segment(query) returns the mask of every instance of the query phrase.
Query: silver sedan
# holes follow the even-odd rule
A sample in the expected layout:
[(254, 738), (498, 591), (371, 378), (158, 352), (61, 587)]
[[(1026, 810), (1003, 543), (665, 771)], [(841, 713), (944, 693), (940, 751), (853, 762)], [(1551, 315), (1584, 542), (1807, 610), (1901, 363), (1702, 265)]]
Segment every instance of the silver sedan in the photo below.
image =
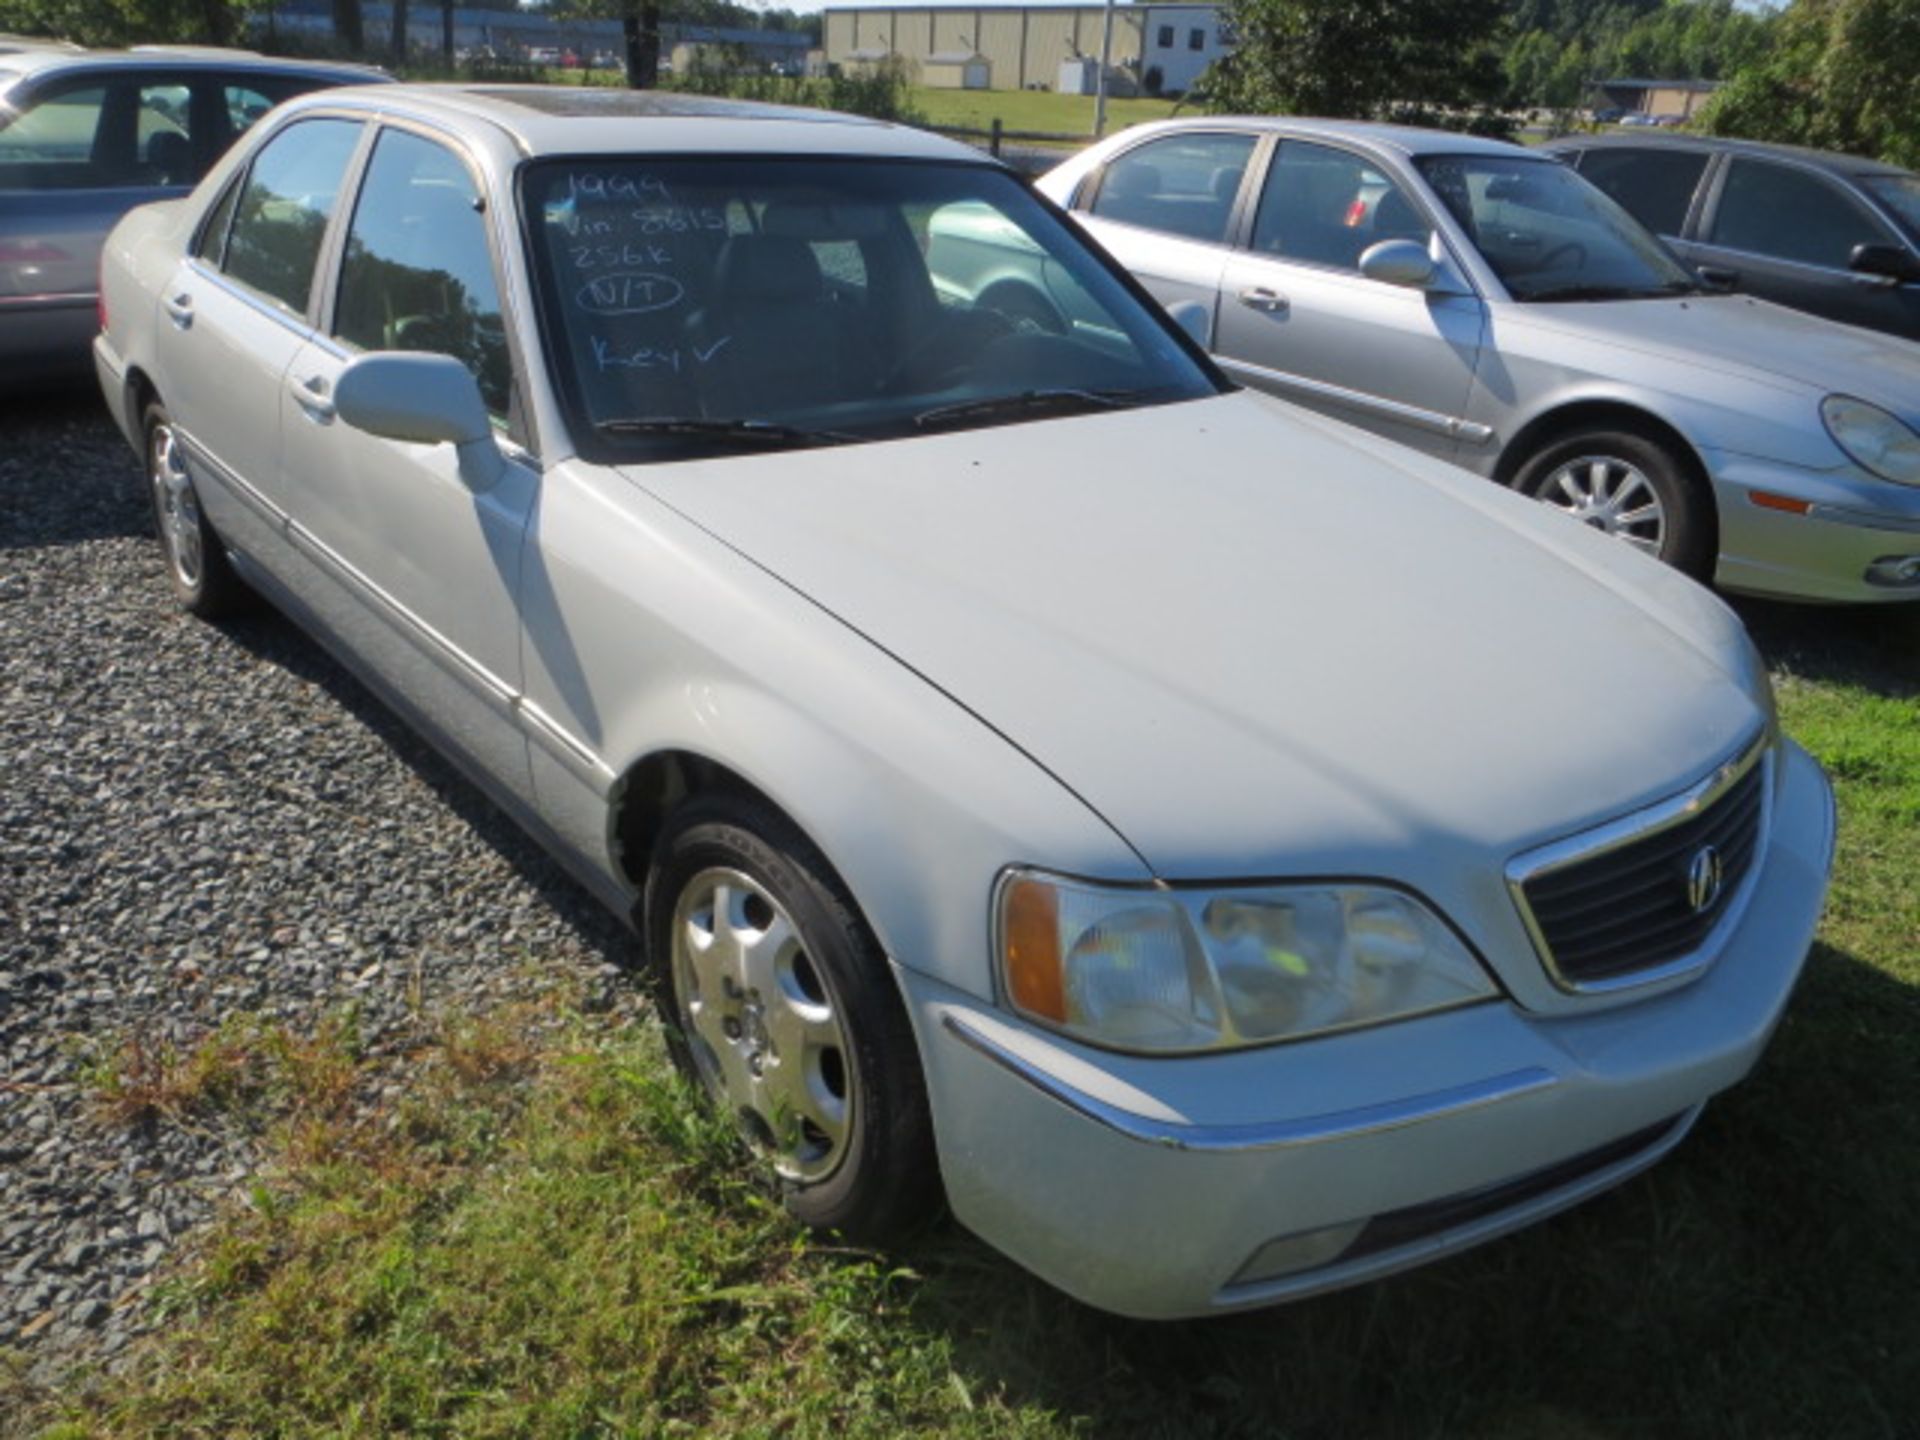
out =
[[(94, 348), (105, 397), (146, 464), (173, 588), (202, 615), (265, 595), (308, 626), (464, 766), (641, 936), (678, 1055), (811, 1223), (875, 1238), (914, 1224), (945, 1198), (962, 1221), (1046, 1278), (1099, 1306), (1158, 1317), (1260, 1305), (1369, 1279), (1493, 1237), (1617, 1184), (1677, 1146), (1707, 1099), (1748, 1072), (1784, 1011), (1818, 918), (1832, 847), (1831, 795), (1815, 762), (1777, 730), (1768, 680), (1734, 615), (1674, 571), (1461, 472), (1230, 386), (1186, 334), (1011, 172), (950, 141), (889, 125), (691, 97), (568, 89), (392, 87), (303, 97), (273, 116), (187, 200), (137, 210), (109, 238), (102, 277), (110, 322)], [(936, 235), (983, 223), (1043, 263), (1075, 321), (1062, 333), (975, 300)]]
[(1216, 358), (1235, 378), (1467, 467), (1563, 510), (1694, 575), (1733, 590), (1834, 602), (1920, 599), (1920, 345), (1827, 322), (1748, 297), (1708, 293), (1647, 230), (1569, 168), (1502, 143), (1409, 128), (1305, 120), (1217, 118), (1137, 126), (1070, 159), (1037, 182), (1166, 304), (1197, 303)]

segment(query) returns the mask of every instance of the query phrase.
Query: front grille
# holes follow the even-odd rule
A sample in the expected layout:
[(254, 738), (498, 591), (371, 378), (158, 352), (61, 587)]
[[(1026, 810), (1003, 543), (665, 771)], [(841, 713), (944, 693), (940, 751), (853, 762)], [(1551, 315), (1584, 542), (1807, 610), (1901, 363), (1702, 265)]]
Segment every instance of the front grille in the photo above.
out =
[[(1711, 796), (1690, 812), (1683, 802), (1673, 823), (1656, 824), (1644, 836), (1608, 847), (1588, 858), (1573, 857), (1528, 875), (1518, 890), (1550, 969), (1568, 987), (1593, 986), (1674, 962), (1698, 950), (1733, 902), (1754, 862), (1762, 840), (1766, 767), (1752, 748), (1728, 769), (1739, 774), (1727, 784), (1725, 770), (1699, 788)], [(1719, 885), (1712, 903), (1697, 908), (1689, 874), (1709, 848), (1719, 856)]]

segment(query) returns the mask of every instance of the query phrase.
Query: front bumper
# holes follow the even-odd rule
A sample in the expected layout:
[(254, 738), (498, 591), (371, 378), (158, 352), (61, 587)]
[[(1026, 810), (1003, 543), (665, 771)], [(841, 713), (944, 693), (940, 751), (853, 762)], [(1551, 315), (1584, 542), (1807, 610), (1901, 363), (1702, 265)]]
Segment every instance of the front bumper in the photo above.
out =
[(1092, 1305), (1143, 1318), (1174, 1318), (1270, 1304), (1375, 1278), (1478, 1243), (1574, 1204), (1648, 1166), (1679, 1142), (1704, 1100), (1749, 1072), (1780, 1018), (1817, 926), (1833, 849), (1832, 796), (1817, 764), (1791, 743), (1783, 746), (1770, 842), (1751, 902), (1716, 961), (1694, 982), (1650, 999), (1551, 1020), (1499, 1002), (1323, 1039), (1205, 1057), (1155, 1058), (1102, 1053), (1030, 1027), (978, 999), (910, 970), (899, 974), (918, 1033), (948, 1195), (958, 1219), (1038, 1275)]
[(1920, 488), (1880, 480), (1852, 468), (1823, 473), (1722, 452), (1705, 456), (1715, 484), (1720, 530), (1720, 558), (1714, 582), (1726, 590), (1791, 599), (1842, 602), (1920, 601), (1920, 583), (1890, 584), (1867, 579), (1870, 568), (1896, 558), (1920, 557)]

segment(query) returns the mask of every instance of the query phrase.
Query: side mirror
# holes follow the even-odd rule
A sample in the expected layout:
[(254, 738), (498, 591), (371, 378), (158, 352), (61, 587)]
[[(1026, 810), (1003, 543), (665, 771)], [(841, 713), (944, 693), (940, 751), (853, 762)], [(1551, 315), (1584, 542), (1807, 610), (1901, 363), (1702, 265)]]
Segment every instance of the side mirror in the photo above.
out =
[(1848, 268), (1859, 274), (1880, 278), (1897, 283), (1909, 283), (1920, 281), (1920, 261), (1901, 247), (1885, 244), (1862, 244), (1854, 247), (1850, 254)]
[(1211, 308), (1196, 301), (1178, 301), (1167, 308), (1169, 316), (1204, 349), (1211, 349), (1213, 318)]
[(333, 399), (339, 420), (367, 433), (399, 441), (423, 444), (452, 443), (457, 449), (462, 480), (474, 491), (486, 490), (499, 479), (505, 464), (495, 443), (491, 421), (474, 375), (462, 364), (449, 356), (426, 352), (396, 351), (365, 354), (352, 360), (342, 370), (334, 386)]
[(1392, 239), (1378, 242), (1368, 247), (1359, 258), (1359, 271), (1369, 279), (1413, 289), (1425, 289), (1435, 281), (1438, 269), (1427, 247), (1409, 239)]

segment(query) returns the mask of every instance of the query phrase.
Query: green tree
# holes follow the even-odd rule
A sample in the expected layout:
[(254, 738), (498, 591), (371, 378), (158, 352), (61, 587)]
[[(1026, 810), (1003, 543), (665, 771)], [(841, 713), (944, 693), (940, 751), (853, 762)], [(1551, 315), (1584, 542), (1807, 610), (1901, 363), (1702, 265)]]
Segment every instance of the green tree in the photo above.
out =
[(1507, 27), (1505, 0), (1230, 0), (1229, 11), (1239, 41), (1235, 54), (1210, 69), (1204, 83), (1210, 107), (1217, 111), (1419, 121), (1505, 129), (1497, 113), (1508, 93), (1499, 53)]
[(1908, 167), (1920, 167), (1920, 0), (1797, 0), (1780, 20), (1778, 42), (1767, 55), (1739, 70), (1708, 107), (1702, 123), (1714, 133), (1801, 144), (1877, 157)]

